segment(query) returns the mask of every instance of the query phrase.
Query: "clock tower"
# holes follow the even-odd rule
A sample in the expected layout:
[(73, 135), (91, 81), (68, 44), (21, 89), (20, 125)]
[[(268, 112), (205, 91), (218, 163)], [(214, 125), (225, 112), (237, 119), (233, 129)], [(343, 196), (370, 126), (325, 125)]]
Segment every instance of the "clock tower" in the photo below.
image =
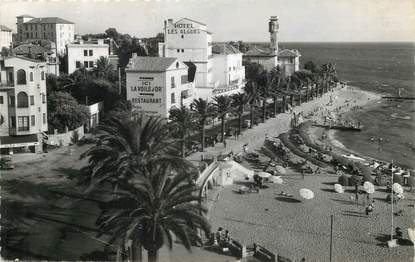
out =
[(271, 16), (268, 25), (269, 23), (270, 42), (270, 47), (273, 53), (276, 54), (278, 53), (278, 32), (279, 28), (278, 17), (276, 16)]

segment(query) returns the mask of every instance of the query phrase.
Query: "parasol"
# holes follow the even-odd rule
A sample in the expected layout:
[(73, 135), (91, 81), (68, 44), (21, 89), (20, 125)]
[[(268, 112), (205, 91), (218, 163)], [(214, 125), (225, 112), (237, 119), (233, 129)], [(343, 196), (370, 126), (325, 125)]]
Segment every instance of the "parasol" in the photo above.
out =
[(344, 193), (344, 191), (343, 187), (339, 184), (335, 184), (334, 187), (335, 192), (340, 193)]
[(314, 198), (314, 194), (313, 191), (312, 191), (309, 189), (303, 188), (299, 190), (300, 196), (305, 199), (310, 200), (308, 199), (312, 199)]
[(286, 172), (285, 168), (279, 165), (276, 165), (275, 167), (275, 171), (276, 171), (281, 174), (286, 174)]
[(270, 173), (264, 172), (258, 172), (257, 175), (263, 178), (268, 178), (272, 176)]
[(278, 184), (283, 184), (283, 181), (281, 177), (279, 176), (272, 176), (271, 179), (272, 182)]
[(363, 187), (366, 192), (366, 193), (371, 194), (375, 192), (375, 188), (373, 184), (370, 182), (366, 181), (365, 183), (364, 181)]
[(392, 186), (393, 191), (398, 194), (403, 194), (403, 189), (401, 185), (397, 183), (394, 183)]

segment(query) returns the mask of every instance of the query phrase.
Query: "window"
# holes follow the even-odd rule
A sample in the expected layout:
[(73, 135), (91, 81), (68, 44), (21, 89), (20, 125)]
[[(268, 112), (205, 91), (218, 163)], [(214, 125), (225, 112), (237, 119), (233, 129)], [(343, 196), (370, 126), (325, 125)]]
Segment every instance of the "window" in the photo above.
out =
[(0, 96), (0, 104), (3, 104), (4, 102), (3, 96)]
[(9, 77), (9, 82), (13, 83), (14, 82), (13, 73), (11, 72), (10, 71), (8, 75)]
[(93, 56), (93, 50), (89, 50), (89, 56)]
[(174, 104), (175, 102), (175, 94), (173, 93), (171, 93), (171, 103)]
[(24, 70), (22, 69), (21, 69), (17, 71), (17, 84), (26, 84), (26, 74)]
[(20, 108), (24, 108), (29, 106), (28, 101), (28, 95), (24, 92), (19, 92), (17, 96), (17, 107)]
[(33, 72), (30, 72), (30, 81), (33, 81)]
[(43, 113), (43, 124), (46, 124), (46, 113)]
[(176, 68), (179, 68), (179, 62), (176, 62)]
[(84, 56), (88, 56), (88, 50), (84, 50)]
[(9, 105), (9, 106), (14, 107), (15, 105), (15, 96), (10, 96)]
[(88, 68), (88, 61), (84, 61), (84, 67), (87, 68)]
[(184, 35), (181, 35), (181, 38), (184, 38)]
[(30, 97), (30, 105), (34, 105), (34, 97), (32, 94)]
[(89, 61), (89, 67), (92, 68), (94, 67), (94, 62), (93, 61)]
[(184, 51), (184, 49), (181, 49), (182, 54)]
[(76, 68), (80, 68), (81, 66), (81, 65), (80, 61), (76, 61)]
[(13, 115), (11, 118), (10, 116), (10, 124), (11, 128), (16, 128), (16, 119)]
[(45, 104), (46, 102), (46, 95), (42, 93), (42, 103)]
[(35, 115), (31, 115), (31, 126), (35, 126)]
[(41, 73), (41, 80), (45, 80), (45, 74), (43, 70)]
[(178, 54), (180, 51), (180, 49), (177, 49)]
[(29, 129), (29, 117), (27, 116), (19, 116), (18, 119), (18, 131), (28, 131)]
[(173, 75), (171, 78), (171, 88), (175, 88), (175, 79)]

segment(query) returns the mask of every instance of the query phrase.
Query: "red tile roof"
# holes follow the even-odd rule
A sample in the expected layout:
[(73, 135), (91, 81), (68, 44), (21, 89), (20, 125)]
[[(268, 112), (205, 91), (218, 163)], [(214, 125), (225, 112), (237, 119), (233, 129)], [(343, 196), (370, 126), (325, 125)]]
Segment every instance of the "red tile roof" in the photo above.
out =
[(160, 57), (151, 57), (137, 56), (139, 57), (135, 57), (131, 58), (127, 68), (127, 71), (131, 70), (132, 71), (148, 71), (161, 72), (165, 71), (177, 60), (176, 58)]

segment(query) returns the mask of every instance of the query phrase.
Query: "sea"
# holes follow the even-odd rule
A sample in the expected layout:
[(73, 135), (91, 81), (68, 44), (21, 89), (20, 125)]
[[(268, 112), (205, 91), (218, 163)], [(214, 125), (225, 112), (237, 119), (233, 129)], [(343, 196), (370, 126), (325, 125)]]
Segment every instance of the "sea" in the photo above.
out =
[[(281, 43), (280, 48), (298, 49), (301, 54), (300, 60), (302, 65), (308, 61), (312, 61), (318, 65), (331, 62), (335, 64), (339, 80), (346, 82), (351, 86), (355, 86), (363, 90), (374, 92), (382, 96), (398, 96), (399, 89), (402, 96), (415, 97), (415, 65), (414, 61), (415, 49), (414, 43)], [(384, 99), (370, 103), (362, 110), (349, 112), (347, 116), (363, 124), (362, 132), (335, 131), (334, 137), (348, 149), (361, 155), (389, 162), (393, 161), (397, 164), (408, 168), (415, 169), (415, 101), (389, 101)]]

